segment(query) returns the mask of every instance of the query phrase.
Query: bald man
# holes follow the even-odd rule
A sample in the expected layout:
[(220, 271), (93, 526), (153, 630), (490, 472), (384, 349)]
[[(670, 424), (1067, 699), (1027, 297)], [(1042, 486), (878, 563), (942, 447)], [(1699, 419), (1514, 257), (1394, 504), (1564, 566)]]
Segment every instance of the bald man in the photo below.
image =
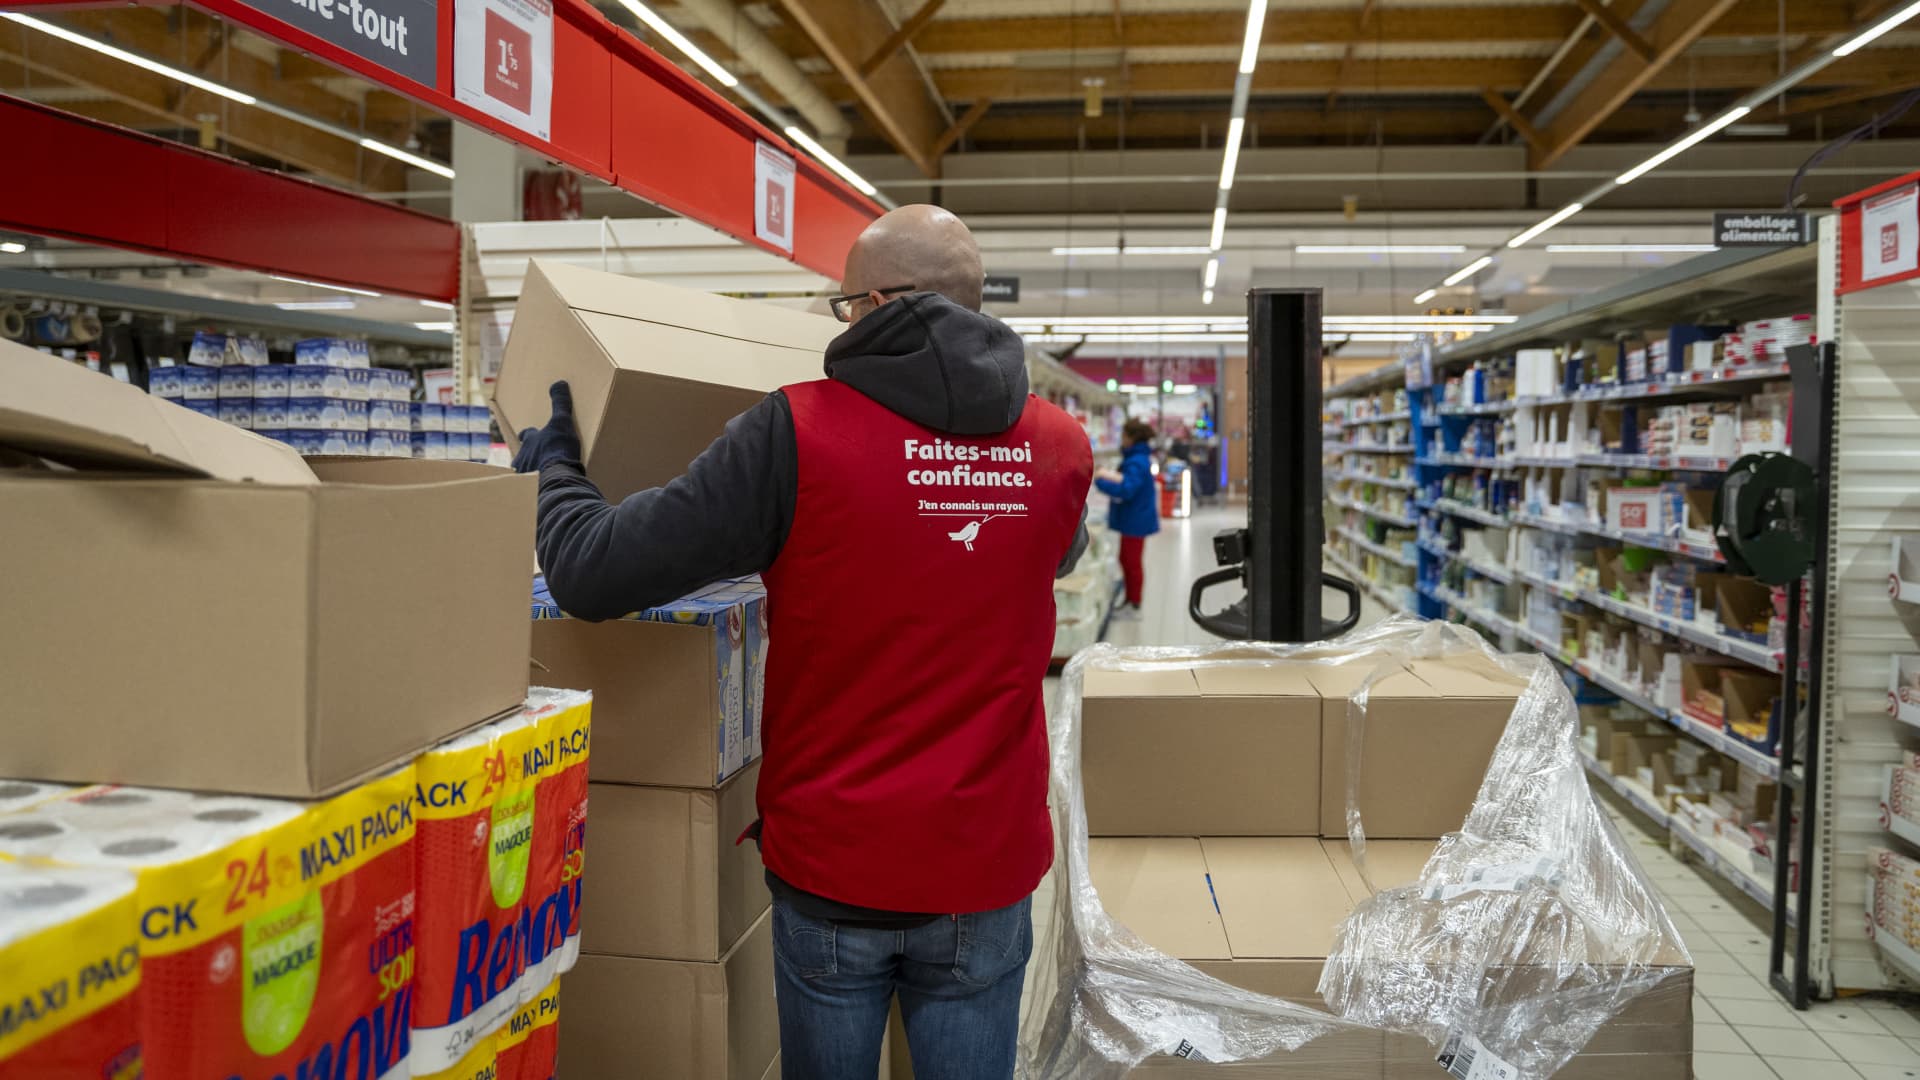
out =
[(978, 245), (958, 217), (932, 206), (907, 206), (875, 221), (851, 248), (834, 314), (850, 326), (826, 350), (824, 379), (783, 387), (737, 418), (678, 480), (610, 506), (583, 473), (566, 385), (556, 384), (550, 426), (525, 432), (516, 467), (541, 472), (537, 548), (554, 600), (575, 617), (600, 620), (666, 602), (719, 578), (761, 573), (769, 590), (769, 650), (757, 839), (771, 892), (783, 1073), (788, 1080), (868, 1080), (875, 1075), (890, 1002), (898, 995), (918, 1080), (1001, 1080), (1013, 1074), (1022, 981), (1031, 947), (1031, 894), (1052, 863), (1043, 685), (1054, 638), (1053, 579), (1070, 571), (1085, 547), (1084, 510), (1093, 466), (1086, 432), (1065, 413), (1029, 394), (1022, 341), (1003, 324), (979, 312), (984, 278)]

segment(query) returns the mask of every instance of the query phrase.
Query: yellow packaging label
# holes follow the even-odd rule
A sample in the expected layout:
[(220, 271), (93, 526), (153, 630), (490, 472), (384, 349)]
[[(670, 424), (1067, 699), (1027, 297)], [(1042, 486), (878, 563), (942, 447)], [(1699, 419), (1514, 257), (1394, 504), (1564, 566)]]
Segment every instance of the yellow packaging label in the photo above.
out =
[(44, 929), (0, 950), (0, 1062), (36, 1042), (81, 1021), (134, 992), (140, 981), (139, 949), (134, 930), (135, 898), (131, 892), (120, 899), (106, 904), (76, 919)]
[(261, 914), (282, 909), (414, 838), (414, 771), (411, 765), (319, 803), (289, 821), (202, 856), (140, 874), (138, 926), (145, 950), (155, 956), (191, 948), (220, 936)]
[(558, 1015), (560, 981), (556, 978), (533, 1000), (519, 1010), (504, 1024), (495, 1037), (497, 1050), (502, 1052), (525, 1041), (537, 1029), (557, 1023)]

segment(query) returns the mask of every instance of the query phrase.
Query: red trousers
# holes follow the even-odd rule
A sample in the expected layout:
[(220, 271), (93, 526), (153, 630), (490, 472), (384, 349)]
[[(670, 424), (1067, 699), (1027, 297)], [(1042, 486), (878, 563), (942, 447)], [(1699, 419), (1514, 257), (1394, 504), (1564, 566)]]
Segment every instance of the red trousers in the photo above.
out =
[(1122, 536), (1120, 540), (1119, 559), (1123, 571), (1127, 603), (1137, 608), (1141, 603), (1144, 575), (1142, 558), (1145, 537)]

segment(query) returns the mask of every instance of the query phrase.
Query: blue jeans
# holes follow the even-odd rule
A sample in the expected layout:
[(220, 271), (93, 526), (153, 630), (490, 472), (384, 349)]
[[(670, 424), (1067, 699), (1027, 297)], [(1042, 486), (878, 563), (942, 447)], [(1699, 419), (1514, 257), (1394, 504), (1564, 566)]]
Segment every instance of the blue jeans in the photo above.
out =
[(987, 912), (941, 917), (921, 927), (902, 931), (862, 929), (809, 918), (776, 899), (772, 910), (783, 1080), (869, 1080), (876, 1075), (891, 1001), (898, 993), (916, 1080), (1006, 1080), (1013, 1075), (1024, 973), (1032, 948), (1031, 897), (1009, 907)]

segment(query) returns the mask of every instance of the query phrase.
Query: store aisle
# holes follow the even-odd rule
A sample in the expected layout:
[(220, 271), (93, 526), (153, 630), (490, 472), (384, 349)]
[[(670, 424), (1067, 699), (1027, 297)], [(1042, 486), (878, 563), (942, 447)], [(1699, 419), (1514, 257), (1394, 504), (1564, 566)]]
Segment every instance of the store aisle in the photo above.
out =
[[(1604, 789), (1596, 789), (1602, 806), (1622, 831), (1656, 889), (1661, 893), (1696, 964), (1695, 1027), (1695, 1077), (1708, 1080), (1920, 1080), (1920, 1010), (1891, 998), (1861, 998), (1817, 1004), (1804, 1014), (1790, 1009), (1767, 985), (1767, 913), (1717, 876), (1668, 852), (1667, 839)], [(1145, 549), (1146, 583), (1141, 620), (1111, 624), (1107, 639), (1122, 645), (1199, 644), (1216, 640), (1193, 624), (1185, 612), (1191, 580), (1215, 567), (1211, 543), (1214, 533), (1244, 523), (1244, 507), (1214, 507), (1185, 520), (1167, 520)], [(1385, 617), (1388, 612), (1369, 596), (1363, 608), (1362, 626)], [(1209, 608), (1227, 603), (1234, 595), (1225, 587), (1210, 595)], [(1324, 600), (1330, 613), (1344, 603), (1333, 593)]]

